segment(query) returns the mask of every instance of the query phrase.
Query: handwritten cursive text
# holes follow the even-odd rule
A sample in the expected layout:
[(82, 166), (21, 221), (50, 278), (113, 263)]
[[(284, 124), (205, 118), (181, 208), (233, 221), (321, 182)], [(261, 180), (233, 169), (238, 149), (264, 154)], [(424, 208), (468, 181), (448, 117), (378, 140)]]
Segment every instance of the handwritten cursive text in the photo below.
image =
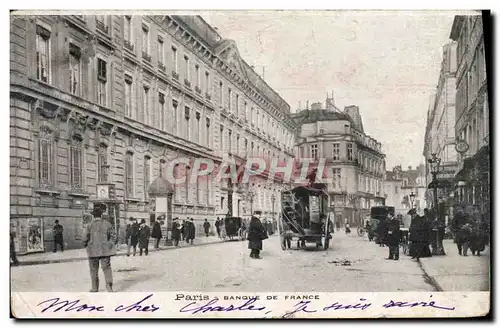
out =
[(200, 306), (195, 302), (191, 302), (179, 310), (180, 313), (189, 312), (193, 314), (211, 312), (221, 312), (244, 311), (262, 311), (267, 307), (252, 305), (258, 300), (255, 298), (251, 298), (241, 305), (237, 306), (233, 305), (216, 305), (219, 299), (215, 298), (204, 304)]
[(60, 300), (60, 298), (53, 298), (41, 302), (36, 305), (43, 307), (41, 312), (43, 313), (50, 310), (54, 313), (62, 310), (66, 312), (72, 312), (70, 311), (79, 312), (85, 311), (88, 312), (104, 312), (104, 306), (90, 305), (81, 302), (79, 299), (70, 301), (68, 300)]

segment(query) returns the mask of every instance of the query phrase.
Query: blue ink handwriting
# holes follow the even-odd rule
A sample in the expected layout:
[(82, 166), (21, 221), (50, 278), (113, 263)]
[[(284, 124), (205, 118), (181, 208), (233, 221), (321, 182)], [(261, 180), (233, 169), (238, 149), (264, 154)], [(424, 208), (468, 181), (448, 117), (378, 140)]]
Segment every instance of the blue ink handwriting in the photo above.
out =
[(214, 298), (207, 303), (203, 305), (199, 306), (196, 302), (192, 302), (188, 304), (179, 310), (179, 312), (190, 312), (193, 314), (211, 312), (221, 312), (244, 311), (261, 311), (265, 309), (265, 306), (260, 306), (252, 305), (258, 300), (255, 298), (251, 298), (243, 304), (238, 306), (232, 305), (216, 305), (218, 298)]
[(312, 310), (308, 309), (308, 305), (310, 305), (311, 301), (300, 301), (300, 302), (294, 305), (294, 309), (291, 311), (285, 313), (282, 317), (283, 318), (288, 318), (295, 314), (296, 313), (304, 312), (305, 313), (314, 313), (318, 311), (316, 310)]
[(121, 305), (120, 305), (115, 308), (115, 312), (129, 312), (133, 311), (138, 312), (154, 312), (160, 309), (160, 307), (153, 304), (149, 305), (144, 305), (144, 302), (149, 299), (153, 297), (153, 294), (150, 294), (139, 301), (127, 306)]
[(104, 312), (104, 307), (102, 306), (90, 305), (83, 303), (79, 300), (75, 300), (71, 301), (65, 300), (61, 301), (60, 298), (53, 298), (41, 302), (36, 306), (44, 306), (48, 304), (48, 306), (44, 307), (41, 312), (43, 313), (50, 310), (54, 313), (63, 310), (66, 312), (72, 312), (70, 311), (80, 312), (84, 311), (91, 312)]

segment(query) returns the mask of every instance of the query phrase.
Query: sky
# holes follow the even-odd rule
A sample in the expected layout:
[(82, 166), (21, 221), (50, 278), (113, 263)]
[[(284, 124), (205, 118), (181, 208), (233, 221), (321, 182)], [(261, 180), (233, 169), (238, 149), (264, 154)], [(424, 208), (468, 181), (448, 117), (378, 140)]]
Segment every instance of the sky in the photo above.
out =
[(307, 100), (311, 104), (318, 101), (324, 104), (327, 94), (334, 94), (335, 104), (340, 110), (349, 105), (359, 105), (365, 133), (381, 142), (386, 158), (386, 167), (389, 171), (393, 166), (401, 164), (404, 168), (424, 163), (423, 152), (426, 119), (430, 98), (437, 86), (442, 57), (443, 46), (451, 41), (449, 37), (454, 16), (458, 12), (450, 11), (296, 11), (266, 12), (203, 12), (202, 17), (210, 24), (217, 28), (222, 37), (235, 40), (241, 57), (250, 65), (254, 65), (258, 74), (264, 74), (266, 82), (290, 104), (293, 113), (298, 107), (300, 100), (303, 110)]

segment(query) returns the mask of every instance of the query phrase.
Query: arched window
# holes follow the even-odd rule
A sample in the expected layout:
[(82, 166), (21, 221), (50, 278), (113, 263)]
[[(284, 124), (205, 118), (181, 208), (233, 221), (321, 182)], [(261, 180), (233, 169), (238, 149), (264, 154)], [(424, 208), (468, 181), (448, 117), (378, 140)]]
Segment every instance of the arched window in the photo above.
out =
[(70, 145), (69, 154), (70, 178), (70, 184), (71, 190), (75, 190), (80, 191), (83, 189), (83, 164), (82, 157), (83, 159), (82, 140), (80, 136), (74, 136), (71, 141)]
[(42, 189), (52, 189), (55, 187), (54, 178), (54, 142), (53, 135), (51, 130), (47, 128), (43, 128), (40, 133), (40, 137), (38, 140), (38, 169), (39, 187)]
[(133, 159), (133, 153), (129, 152), (127, 152), (125, 158), (125, 197), (128, 198), (133, 198), (134, 196), (134, 180)]

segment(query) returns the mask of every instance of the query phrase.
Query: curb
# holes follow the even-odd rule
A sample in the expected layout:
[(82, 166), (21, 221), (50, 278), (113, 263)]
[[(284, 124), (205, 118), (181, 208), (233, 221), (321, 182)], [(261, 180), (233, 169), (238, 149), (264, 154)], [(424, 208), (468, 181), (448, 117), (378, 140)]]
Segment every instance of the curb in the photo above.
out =
[(444, 291), (435, 278), (429, 275), (425, 269), (425, 268), (420, 259), (417, 260), (419, 261), (417, 261), (423, 273), (424, 278), (425, 282), (429, 284), (435, 288), (437, 292), (442, 292)]
[[(11, 267), (15, 266), (19, 267), (22, 266), (41, 265), (45, 264), (68, 263), (82, 261), (89, 259), (85, 256), (86, 257), (82, 257), (63, 259), (45, 260), (41, 260), (23, 261), (16, 265), (11, 264)], [(215, 242), (210, 242), (197, 245), (192, 245), (196, 247), (221, 243), (224, 243), (224, 241), (213, 241)], [(187, 248), (189, 247), (183, 247), (179, 248), (173, 247), (164, 248), (159, 250), (160, 251), (166, 251), (176, 249)], [(125, 253), (117, 253), (114, 257), (124, 256), (128, 255)], [(155, 254), (156, 251), (150, 252)]]

